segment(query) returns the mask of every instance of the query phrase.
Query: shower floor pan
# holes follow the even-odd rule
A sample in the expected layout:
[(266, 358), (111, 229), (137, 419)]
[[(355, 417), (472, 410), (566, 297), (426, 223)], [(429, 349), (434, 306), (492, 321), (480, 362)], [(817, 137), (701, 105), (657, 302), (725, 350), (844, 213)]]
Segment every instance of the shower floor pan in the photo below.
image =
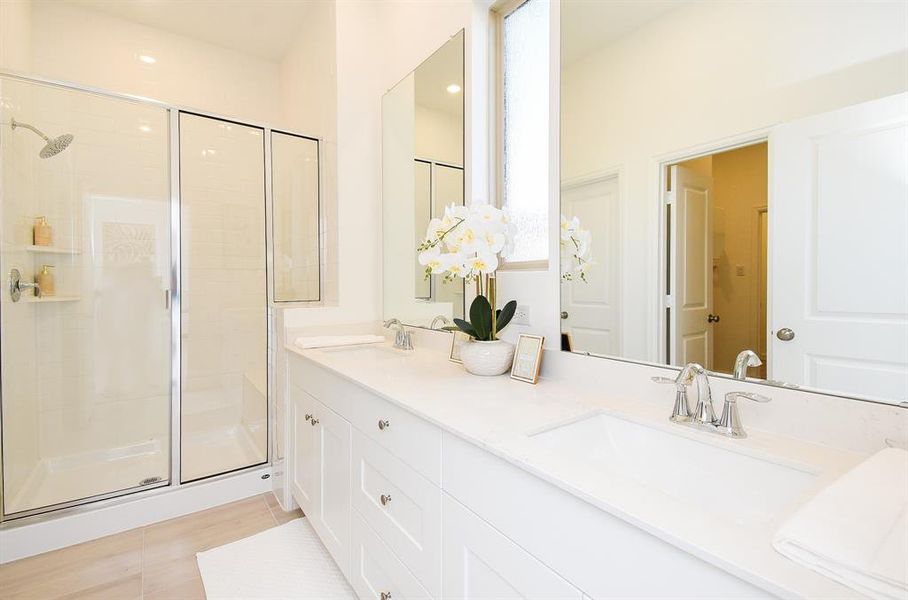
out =
[(6, 496), (4, 512), (7, 516), (18, 513), (138, 487), (144, 482), (151, 483), (168, 479), (169, 461), (159, 440), (152, 440), (147, 442), (116, 448), (42, 459), (32, 471), (19, 491)]

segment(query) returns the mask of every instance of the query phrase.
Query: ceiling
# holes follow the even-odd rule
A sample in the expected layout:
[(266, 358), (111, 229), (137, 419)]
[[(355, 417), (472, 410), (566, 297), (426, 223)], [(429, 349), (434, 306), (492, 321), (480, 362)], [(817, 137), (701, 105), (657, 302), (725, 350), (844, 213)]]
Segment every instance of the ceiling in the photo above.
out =
[(69, 4), (95, 10), (124, 19), (217, 45), (272, 61), (279, 60), (297, 37), (313, 0), (180, 0), (63, 0)]
[(561, 30), (562, 60), (563, 64), (569, 64), (598, 49), (606, 46), (685, 3), (681, 0), (563, 0), (561, 7)]
[[(464, 97), (463, 89), (464, 55), (464, 38), (463, 33), (458, 33), (443, 46), (417, 67), (415, 71), (415, 102), (418, 106), (422, 106), (447, 113), (456, 116), (462, 116)], [(454, 93), (447, 92), (447, 86), (455, 84), (461, 87), (461, 91)]]

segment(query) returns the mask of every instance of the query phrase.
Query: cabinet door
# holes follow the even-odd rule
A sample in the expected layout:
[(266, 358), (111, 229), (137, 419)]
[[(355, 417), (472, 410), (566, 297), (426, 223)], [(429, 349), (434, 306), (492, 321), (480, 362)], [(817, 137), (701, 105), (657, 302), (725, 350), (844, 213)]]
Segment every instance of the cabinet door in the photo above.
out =
[(296, 386), (290, 385), (290, 420), (293, 428), (291, 458), (292, 465), (291, 490), (294, 498), (306, 515), (315, 514), (317, 495), (316, 491), (318, 467), (315, 427), (311, 426), (311, 419), (315, 411), (316, 400)]
[(318, 462), (317, 498), (314, 511), (310, 516), (312, 524), (324, 544), (349, 580), (350, 553), (351, 474), (351, 426), (346, 420), (320, 402), (315, 400), (316, 407), (314, 415), (315, 425), (309, 425), (315, 430)]
[(443, 597), (468, 600), (477, 599), (504, 600), (529, 598), (540, 599), (567, 599), (582, 600), (582, 593), (557, 574), (456, 501), (445, 494), (443, 502)]

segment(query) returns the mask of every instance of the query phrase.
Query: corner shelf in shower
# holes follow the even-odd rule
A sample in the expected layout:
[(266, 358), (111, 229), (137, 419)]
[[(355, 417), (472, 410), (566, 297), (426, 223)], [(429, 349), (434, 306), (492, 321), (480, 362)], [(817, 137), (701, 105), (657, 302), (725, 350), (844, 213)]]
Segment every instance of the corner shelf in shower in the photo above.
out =
[(81, 254), (81, 250), (77, 249), (49, 246), (28, 245), (30, 246), (26, 246), (26, 251), (30, 253), (43, 254), (78, 255), (76, 254)]
[(31, 296), (29, 297), (22, 297), (20, 302), (40, 304), (45, 303), (74, 302), (81, 300), (81, 298), (77, 296), (60, 296), (38, 297)]

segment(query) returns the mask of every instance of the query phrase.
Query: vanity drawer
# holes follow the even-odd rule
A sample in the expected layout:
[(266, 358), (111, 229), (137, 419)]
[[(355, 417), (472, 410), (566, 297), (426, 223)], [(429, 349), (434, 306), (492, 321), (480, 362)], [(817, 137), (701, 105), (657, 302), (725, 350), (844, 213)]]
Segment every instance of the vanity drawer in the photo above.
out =
[(360, 432), (355, 430), (353, 442), (353, 506), (370, 526), (433, 595), (439, 596), (441, 581), (441, 489)]
[(427, 599), (431, 597), (404, 565), (370, 528), (357, 512), (353, 510), (352, 519), (352, 559), (351, 584), (359, 598), (380, 600), (387, 599), (398, 600)]
[(353, 425), (358, 429), (435, 484), (441, 486), (441, 429), (375, 395), (365, 393), (356, 398)]
[(352, 414), (354, 409), (361, 397), (370, 395), (366, 390), (319, 366), (307, 359), (290, 352), (289, 371), (290, 384), (303, 390), (332, 410), (347, 420), (352, 420)]

